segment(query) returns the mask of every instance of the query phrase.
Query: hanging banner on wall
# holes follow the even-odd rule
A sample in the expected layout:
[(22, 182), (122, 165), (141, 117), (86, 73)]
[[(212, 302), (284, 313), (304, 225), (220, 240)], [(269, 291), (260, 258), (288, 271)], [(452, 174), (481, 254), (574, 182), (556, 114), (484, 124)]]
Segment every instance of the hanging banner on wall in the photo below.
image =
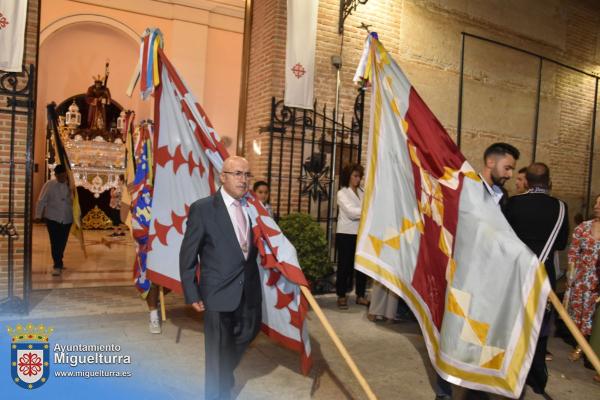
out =
[(314, 101), (314, 75), (317, 21), (318, 9), (318, 0), (287, 0), (287, 29), (285, 79), (285, 91), (284, 102), (286, 106), (312, 109)]
[(25, 29), (27, 14), (27, 0), (22, 0), (18, 1), (12, 0), (0, 0), (0, 49), (3, 49), (0, 53), (0, 70), (11, 72), (21, 72), (22, 68), (23, 56), (25, 37)]

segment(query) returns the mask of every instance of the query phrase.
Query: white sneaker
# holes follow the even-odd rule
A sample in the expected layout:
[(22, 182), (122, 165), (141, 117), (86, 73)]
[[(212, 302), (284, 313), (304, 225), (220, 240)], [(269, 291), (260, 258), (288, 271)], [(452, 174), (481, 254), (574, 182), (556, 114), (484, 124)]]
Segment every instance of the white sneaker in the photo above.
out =
[(161, 328), (159, 320), (150, 320), (149, 327), (149, 329), (150, 333), (155, 334), (161, 334)]

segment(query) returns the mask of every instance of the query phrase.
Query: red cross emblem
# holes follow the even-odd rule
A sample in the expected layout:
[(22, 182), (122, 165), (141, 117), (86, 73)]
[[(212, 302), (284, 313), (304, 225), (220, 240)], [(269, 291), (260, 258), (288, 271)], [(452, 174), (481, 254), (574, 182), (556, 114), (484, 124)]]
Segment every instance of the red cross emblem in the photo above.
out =
[(306, 72), (306, 71), (303, 66), (299, 63), (296, 63), (291, 69), (296, 78), (300, 79)]
[(37, 355), (33, 353), (26, 353), (19, 359), (18, 366), (20, 372), (27, 376), (31, 376), (36, 375), (40, 373), (42, 369), (42, 359)]
[(5, 16), (0, 12), (0, 29), (5, 28), (9, 23), (9, 22)]

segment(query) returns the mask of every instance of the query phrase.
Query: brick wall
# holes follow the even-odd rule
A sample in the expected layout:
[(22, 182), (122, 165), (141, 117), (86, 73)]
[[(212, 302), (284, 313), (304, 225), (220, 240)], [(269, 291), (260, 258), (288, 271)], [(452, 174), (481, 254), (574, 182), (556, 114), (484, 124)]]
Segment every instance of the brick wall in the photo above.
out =
[[(456, 137), (458, 108), (461, 32), (469, 32), (531, 51), (586, 71), (600, 75), (600, 10), (592, 1), (540, 0), (507, 3), (497, 0), (475, 4), (466, 0), (449, 2), (441, 0), (372, 0), (358, 7), (346, 21), (343, 37), (337, 33), (339, 0), (320, 0), (319, 6), (316, 57), (315, 95), (319, 103), (334, 107), (336, 71), (331, 64), (331, 55), (342, 55), (340, 111), (351, 116), (356, 90), (351, 81), (362, 50), (365, 31), (357, 26), (362, 22), (371, 25), (424, 99), (452, 136)], [(515, 144), (523, 154), (519, 167), (526, 165), (532, 158), (536, 95), (539, 60), (528, 55), (470, 38), (466, 39), (462, 137), (462, 150), (477, 170), (482, 166), (481, 153), (491, 142), (503, 140)], [(555, 194), (568, 201), (572, 215), (581, 209), (586, 189), (594, 89), (596, 80), (544, 61), (536, 159), (548, 163), (552, 171)], [(246, 152), (257, 175), (263, 178), (266, 173), (268, 134), (259, 135), (257, 128), (268, 125), (271, 95), (282, 99), (284, 87), (286, 0), (264, 0), (254, 2), (246, 139)], [(600, 140), (596, 140), (595, 167), (593, 192), (600, 191)], [(261, 141), (262, 153), (259, 157), (252, 150), (253, 139)], [(368, 99), (367, 100), (365, 128), (368, 132)], [(511, 182), (506, 186), (512, 191)]]
[[(279, 21), (285, 20), (285, 2), (274, 0), (253, 1), (253, 22), (251, 32), (251, 46), (246, 117), (245, 154), (251, 164), (253, 172), (257, 177), (262, 179), (266, 176), (268, 147), (268, 134), (260, 134), (259, 129), (268, 125), (270, 114), (272, 96), (282, 97), (284, 82), (283, 71), (286, 58), (280, 56), (285, 53), (286, 29)], [(262, 152), (260, 156), (253, 152), (253, 140), (258, 140)]]
[[(16, 215), (14, 222), (19, 236), (18, 240), (13, 240), (13, 258), (15, 290), (13, 294), (19, 297), (23, 296), (24, 235), (23, 217), (25, 209), (25, 186), (26, 172), (24, 163), (26, 159), (27, 121), (26, 116), (17, 116), (13, 139), (15, 168), (14, 166), (15, 176), (13, 190), (13, 210)], [(0, 174), (0, 214), (1, 212), (0, 223), (5, 224), (8, 219), (6, 215), (9, 209), (9, 175), (10, 167), (6, 162), (10, 161), (11, 131), (10, 115), (0, 113)], [(26, 34), (26, 44), (24, 58), (24, 65), (37, 64), (38, 35), (39, 19), (39, 0), (29, 0), (28, 7)], [(7, 237), (0, 237), (0, 301), (7, 296), (8, 280), (8, 256), (9, 252), (8, 241)], [(4, 109), (6, 105), (6, 98), (0, 95), (0, 103)]]

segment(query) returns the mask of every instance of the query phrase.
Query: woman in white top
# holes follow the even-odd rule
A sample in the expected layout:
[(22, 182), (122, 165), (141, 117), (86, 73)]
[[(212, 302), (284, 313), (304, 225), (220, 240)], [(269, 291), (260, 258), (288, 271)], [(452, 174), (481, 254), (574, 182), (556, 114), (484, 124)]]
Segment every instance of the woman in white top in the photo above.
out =
[[(340, 189), (337, 194), (337, 204), (339, 208), (337, 224), (336, 242), (337, 258), (336, 290), (338, 297), (337, 303), (339, 308), (344, 309), (348, 308), (346, 293), (353, 289), (354, 259), (357, 236), (361, 215), (363, 192), (360, 186), (364, 171), (363, 167), (359, 164), (351, 164), (344, 167), (340, 176)], [(366, 275), (356, 270), (356, 304), (369, 306), (369, 303), (365, 296), (366, 284)]]

